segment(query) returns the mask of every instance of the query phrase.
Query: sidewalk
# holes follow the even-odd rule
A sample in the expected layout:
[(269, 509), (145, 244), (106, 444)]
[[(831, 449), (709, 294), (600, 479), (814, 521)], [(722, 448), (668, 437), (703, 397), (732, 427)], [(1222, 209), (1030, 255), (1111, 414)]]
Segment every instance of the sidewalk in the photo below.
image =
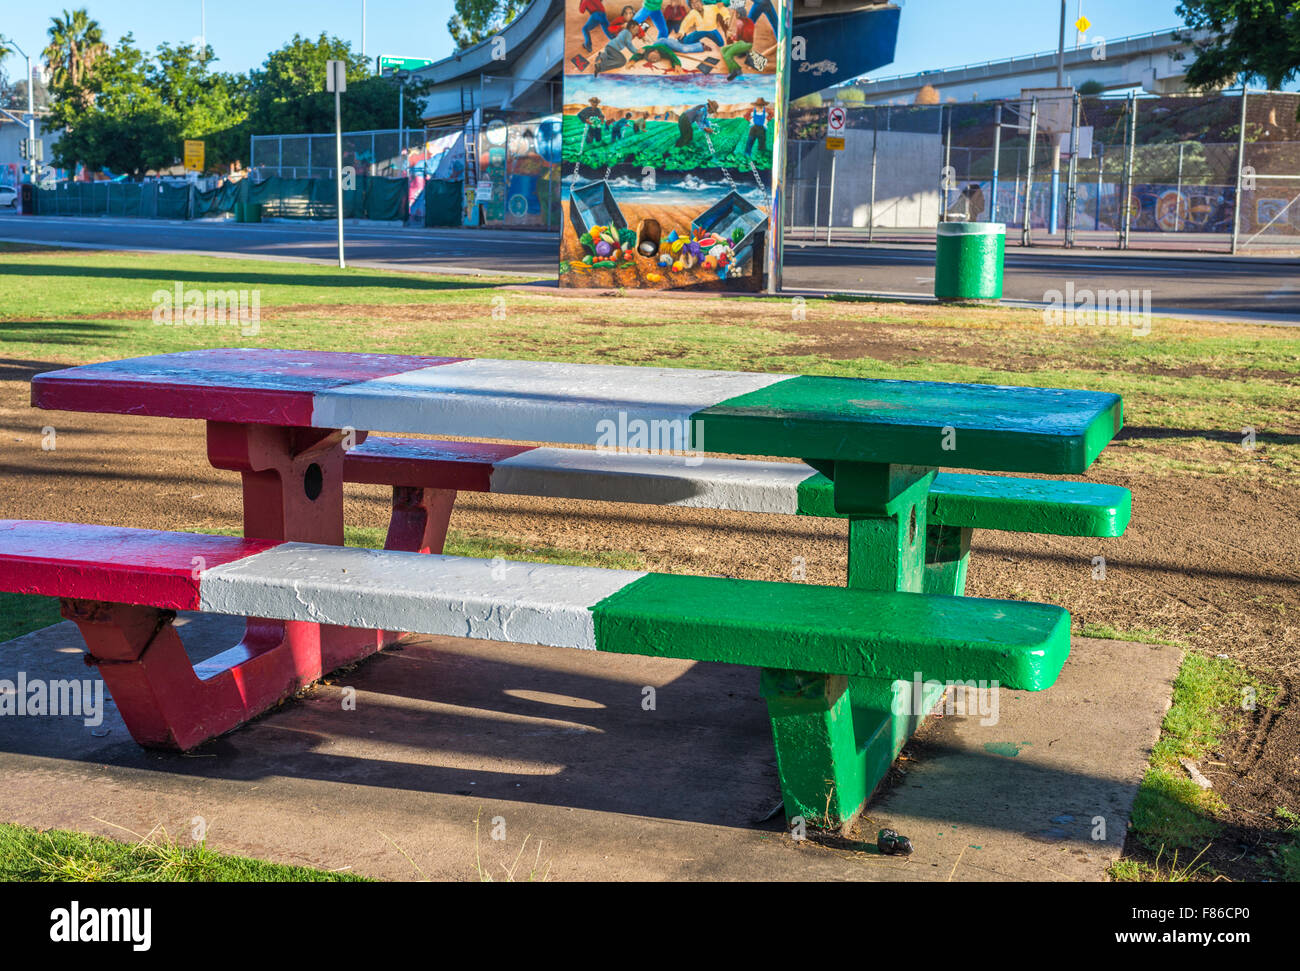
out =
[[(0, 718), (0, 819), (32, 826), (73, 829), (123, 839), (159, 828), (184, 842), (201, 819), (216, 850), (391, 879), (498, 879), (520, 858), (516, 880), (535, 868), (552, 880), (1100, 880), (1120, 850), (1134, 793), (1168, 703), (1179, 651), (1131, 643), (1079, 639), (1057, 685), (1042, 693), (1000, 691), (997, 723), (984, 728), (978, 716), (932, 717), (910, 748), (897, 784), (870, 805), (861, 828), (865, 839), (792, 840), (783, 830), (773, 754), (756, 672), (747, 668), (443, 638), (413, 638), (190, 755), (144, 751), (133, 743), (111, 704), (101, 727), (87, 728), (78, 717)], [(0, 678), (91, 678), (75, 626), (64, 623), (4, 644)], [(195, 658), (208, 656), (237, 638), (239, 621), (210, 616), (182, 619), (181, 631)], [(881, 857), (870, 844), (883, 825), (909, 836), (916, 849), (911, 858)], [(645, 685), (656, 688), (655, 711), (642, 709)], [(356, 688), (355, 710), (344, 710), (344, 687)]]
[[(1073, 250), (1087, 251), (1089, 256), (1111, 253), (1121, 256), (1147, 255), (1165, 257), (1222, 257), (1238, 259), (1250, 259), (1287, 257), (1300, 258), (1300, 237), (1289, 235), (1266, 235), (1247, 242), (1248, 236), (1241, 236), (1237, 255), (1231, 255), (1231, 236), (1221, 233), (1168, 233), (1157, 231), (1130, 231), (1128, 249), (1119, 249), (1117, 233), (1112, 230), (1076, 230)], [(929, 248), (935, 245), (936, 233), (933, 228), (900, 229), (879, 227), (872, 233), (865, 227), (835, 227), (830, 228), (831, 245), (906, 245)], [(1007, 249), (1034, 250), (1066, 250), (1064, 227), (1053, 236), (1040, 226), (1033, 229), (1030, 246), (1023, 247), (1020, 227), (1008, 225), (1006, 231)], [(826, 245), (827, 226), (812, 226), (786, 227), (785, 241)]]

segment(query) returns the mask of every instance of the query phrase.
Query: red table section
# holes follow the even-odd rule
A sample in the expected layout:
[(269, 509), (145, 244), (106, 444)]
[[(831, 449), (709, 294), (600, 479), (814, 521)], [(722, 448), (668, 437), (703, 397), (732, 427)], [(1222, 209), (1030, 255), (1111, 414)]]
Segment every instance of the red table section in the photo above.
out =
[(164, 609), (187, 610), (199, 607), (199, 575), (202, 570), (239, 560), (279, 544), (275, 542), (222, 536), (187, 535), (149, 530), (52, 522), (0, 520), (0, 535), (4, 539), (0, 562), (0, 586), (16, 592), (90, 600), (152, 605)]
[(241, 348), (222, 348), (191, 351), (100, 363), (44, 373), (32, 380), (32, 405), (44, 409), (306, 427), (313, 425), (313, 403), (315, 392), (456, 362), (462, 358)]

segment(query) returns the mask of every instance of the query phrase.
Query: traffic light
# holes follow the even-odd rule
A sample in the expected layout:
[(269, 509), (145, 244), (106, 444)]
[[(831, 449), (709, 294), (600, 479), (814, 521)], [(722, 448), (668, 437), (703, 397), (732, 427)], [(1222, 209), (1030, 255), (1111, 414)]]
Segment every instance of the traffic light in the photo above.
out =
[(30, 139), (25, 138), (20, 141), (20, 157), (25, 160), (30, 158)]

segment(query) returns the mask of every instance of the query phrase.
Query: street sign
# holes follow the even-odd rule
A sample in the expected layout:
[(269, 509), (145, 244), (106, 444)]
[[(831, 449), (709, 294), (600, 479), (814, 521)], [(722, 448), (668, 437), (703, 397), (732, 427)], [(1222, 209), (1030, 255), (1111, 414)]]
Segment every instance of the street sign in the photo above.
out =
[(826, 149), (834, 151), (844, 150), (845, 146), (844, 132), (847, 124), (847, 109), (839, 104), (828, 107)]
[(383, 75), (399, 70), (408, 71), (416, 71), (429, 66), (435, 62), (431, 59), (403, 57), (386, 55), (377, 56), (376, 66), (378, 74)]
[(346, 62), (341, 60), (329, 60), (326, 65), (326, 92), (340, 94), (346, 92)]
[(1075, 23), (1077, 31), (1081, 34), (1086, 34), (1092, 23), (1084, 16), (1080, 16), (1078, 20)]
[(185, 170), (202, 172), (205, 167), (205, 143), (200, 140), (185, 140), (183, 162)]

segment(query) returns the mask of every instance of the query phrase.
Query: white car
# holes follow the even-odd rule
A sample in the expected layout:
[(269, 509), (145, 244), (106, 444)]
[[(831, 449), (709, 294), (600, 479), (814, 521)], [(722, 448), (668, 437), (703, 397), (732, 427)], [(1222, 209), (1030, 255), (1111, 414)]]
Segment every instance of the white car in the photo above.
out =
[(6, 207), (11, 208), (16, 208), (18, 201), (18, 192), (13, 186), (0, 186), (0, 208)]

